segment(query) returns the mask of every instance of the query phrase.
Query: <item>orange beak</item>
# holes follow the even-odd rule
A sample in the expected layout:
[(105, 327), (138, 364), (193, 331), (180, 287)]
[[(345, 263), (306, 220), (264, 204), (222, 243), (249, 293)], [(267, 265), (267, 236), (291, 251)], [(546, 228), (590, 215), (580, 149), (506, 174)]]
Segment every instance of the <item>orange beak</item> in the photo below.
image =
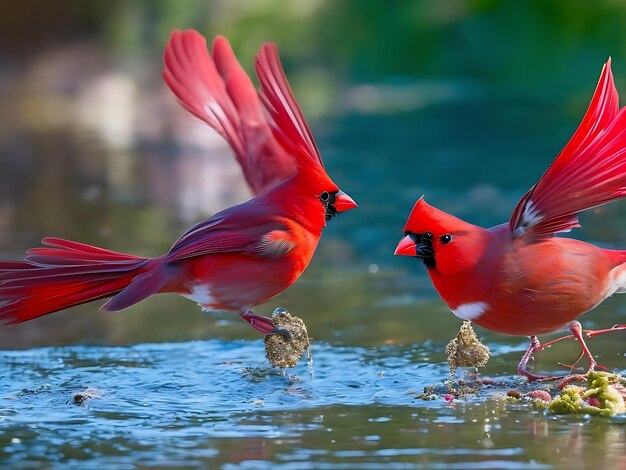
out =
[(410, 235), (406, 235), (398, 244), (395, 251), (394, 250), (394, 255), (410, 256), (415, 257), (416, 255), (416, 242), (412, 239)]
[(349, 196), (345, 192), (340, 191), (335, 194), (335, 200), (333, 206), (338, 213), (352, 209), (358, 207), (355, 201)]

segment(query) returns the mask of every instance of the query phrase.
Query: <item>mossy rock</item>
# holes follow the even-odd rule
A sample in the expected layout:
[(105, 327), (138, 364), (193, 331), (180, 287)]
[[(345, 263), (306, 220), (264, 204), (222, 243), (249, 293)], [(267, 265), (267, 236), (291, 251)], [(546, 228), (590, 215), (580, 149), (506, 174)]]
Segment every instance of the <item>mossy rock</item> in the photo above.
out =
[(279, 334), (273, 334), (265, 336), (264, 341), (265, 345), (266, 355), (272, 367), (278, 367), (282, 369), (295, 367), (302, 356), (305, 350), (309, 350), (310, 344), (306, 326), (300, 318), (290, 315), (288, 311), (283, 308), (277, 308), (272, 315), (272, 321), (275, 327), (288, 331), (290, 336)]
[(450, 341), (446, 348), (447, 360), (450, 366), (451, 379), (453, 377), (458, 367), (469, 367), (476, 368), (485, 366), (490, 358), (490, 351), (488, 347), (480, 342), (473, 329), (470, 321), (464, 321), (456, 337)]

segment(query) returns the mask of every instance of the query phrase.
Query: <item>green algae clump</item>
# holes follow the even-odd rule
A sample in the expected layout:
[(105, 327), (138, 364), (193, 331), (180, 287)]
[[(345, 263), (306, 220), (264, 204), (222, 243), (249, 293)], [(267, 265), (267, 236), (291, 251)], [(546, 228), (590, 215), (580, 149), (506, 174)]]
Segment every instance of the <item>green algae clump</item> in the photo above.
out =
[(450, 377), (453, 378), (458, 367), (469, 367), (476, 368), (485, 366), (490, 358), (490, 351), (488, 347), (480, 342), (473, 329), (470, 321), (464, 321), (456, 337), (450, 341), (445, 350), (450, 368)]
[(587, 387), (569, 385), (564, 388), (561, 394), (554, 398), (548, 405), (548, 411), (552, 414), (586, 414), (602, 416), (613, 416), (617, 414), (626, 412), (626, 407), (623, 396), (613, 385), (619, 383), (620, 377), (613, 374), (602, 372), (593, 372), (588, 375), (587, 382)]

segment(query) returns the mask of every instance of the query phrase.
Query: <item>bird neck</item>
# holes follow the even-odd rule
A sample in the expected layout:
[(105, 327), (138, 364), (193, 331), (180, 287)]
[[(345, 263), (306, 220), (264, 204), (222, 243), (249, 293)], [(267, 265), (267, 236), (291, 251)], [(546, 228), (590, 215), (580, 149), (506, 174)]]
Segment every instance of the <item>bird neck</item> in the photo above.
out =
[(479, 299), (486, 298), (488, 292), (494, 284), (494, 276), (499, 272), (503, 254), (507, 251), (510, 242), (509, 238), (491, 230), (475, 227), (461, 248), (454, 255), (454, 260), (448, 263), (438, 262), (436, 267), (428, 269), (428, 273), (434, 286), (444, 301), (452, 308), (464, 304), (471, 303)]
[(294, 176), (275, 187), (267, 194), (276, 206), (281, 208), (285, 215), (299, 224), (313, 235), (320, 237), (323, 228), (326, 224), (325, 215), (325, 210), (314, 190), (308, 185), (303, 185)]

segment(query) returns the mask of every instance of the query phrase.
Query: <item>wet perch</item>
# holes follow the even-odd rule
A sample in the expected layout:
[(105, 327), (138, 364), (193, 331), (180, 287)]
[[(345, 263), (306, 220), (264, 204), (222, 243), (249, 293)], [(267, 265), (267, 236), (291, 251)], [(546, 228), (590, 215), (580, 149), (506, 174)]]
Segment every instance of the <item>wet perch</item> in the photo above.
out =
[(447, 360), (450, 366), (451, 379), (453, 378), (458, 367), (469, 367), (476, 368), (485, 366), (490, 358), (490, 351), (488, 347), (480, 342), (473, 329), (470, 321), (464, 321), (456, 337), (449, 342), (446, 349)]
[(299, 361), (305, 350), (308, 350), (310, 355), (310, 342), (305, 324), (300, 318), (290, 315), (288, 311), (282, 308), (277, 308), (272, 315), (272, 321), (275, 327), (279, 329), (283, 329), (289, 332), (289, 337), (282, 334), (274, 334), (265, 336), (264, 341), (265, 345), (266, 355), (271, 365), (282, 369), (294, 367)]

